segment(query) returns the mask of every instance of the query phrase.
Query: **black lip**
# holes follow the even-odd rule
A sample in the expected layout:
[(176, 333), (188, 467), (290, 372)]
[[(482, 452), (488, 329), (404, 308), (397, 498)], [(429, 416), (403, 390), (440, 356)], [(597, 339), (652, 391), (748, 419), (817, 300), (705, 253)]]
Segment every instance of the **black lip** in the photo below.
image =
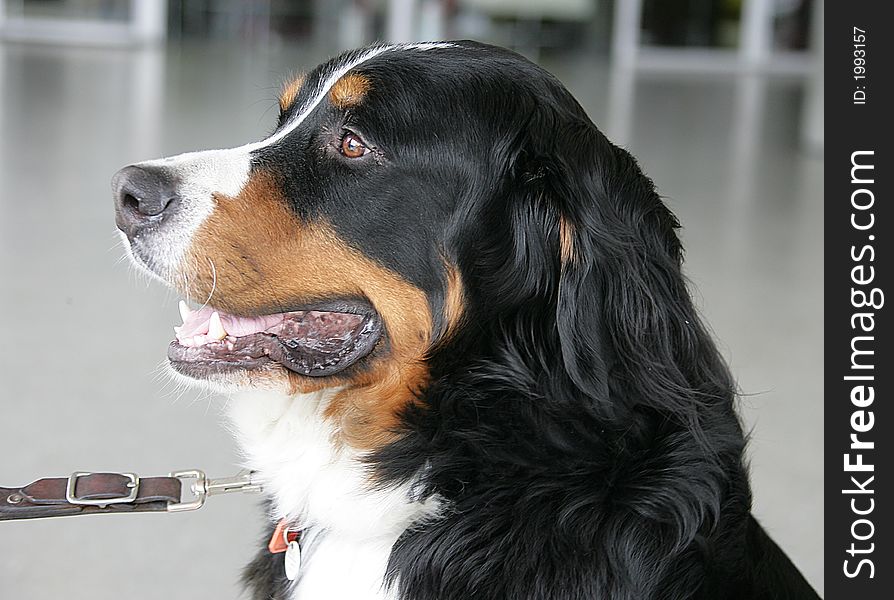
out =
[(271, 305), (254, 310), (249, 316), (258, 316), (269, 314), (303, 311), (314, 311), (353, 314), (366, 316), (372, 319), (379, 319), (379, 315), (368, 300), (364, 298), (342, 298), (338, 299), (328, 299), (312, 300), (292, 305)]
[(355, 336), (348, 345), (333, 352), (324, 351), (267, 333), (258, 333), (237, 338), (232, 352), (228, 350), (225, 341), (211, 343), (197, 348), (184, 346), (175, 341), (169, 345), (167, 356), (173, 368), (182, 374), (199, 379), (239, 371), (271, 370), (280, 367), (303, 376), (312, 377), (326, 377), (342, 372), (373, 352), (384, 335), (384, 328), (380, 317), (367, 301), (338, 300), (309, 303), (285, 312), (312, 311), (353, 314), (363, 317)]
[(172, 367), (179, 373), (195, 379), (209, 379), (216, 375), (229, 374), (238, 371), (254, 371), (269, 370), (278, 365), (268, 357), (242, 358), (236, 360), (223, 360), (209, 353), (203, 359), (195, 353), (190, 353), (191, 350), (198, 350), (183, 346), (174, 341), (168, 346), (167, 357)]

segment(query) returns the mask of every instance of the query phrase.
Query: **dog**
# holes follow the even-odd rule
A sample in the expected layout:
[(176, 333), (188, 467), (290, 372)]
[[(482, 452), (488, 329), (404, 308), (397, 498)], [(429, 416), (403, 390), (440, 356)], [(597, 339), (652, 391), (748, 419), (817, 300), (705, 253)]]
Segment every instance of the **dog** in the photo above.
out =
[[(607, 140), (557, 78), (513, 52), (473, 41), (369, 46), (340, 56), (287, 83), (281, 94), (278, 126), (267, 138), (237, 148), (197, 152), (125, 166), (113, 179), (117, 224), (134, 264), (183, 295), (182, 320), (167, 355), (176, 376), (232, 395), (227, 411), (246, 461), (267, 493), (268, 536), (243, 576), (255, 599), (570, 600), (817, 598), (816, 593), (750, 514), (751, 498), (744, 457), (746, 440), (734, 407), (735, 383), (691, 302), (683, 275), (678, 223), (631, 155)], [(299, 563), (286, 572), (290, 554), (270, 552), (281, 537)]]

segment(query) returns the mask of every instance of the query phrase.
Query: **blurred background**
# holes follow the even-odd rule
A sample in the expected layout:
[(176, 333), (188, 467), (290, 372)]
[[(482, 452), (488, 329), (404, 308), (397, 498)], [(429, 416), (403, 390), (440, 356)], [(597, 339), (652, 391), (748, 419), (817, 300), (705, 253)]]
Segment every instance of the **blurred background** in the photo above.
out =
[[(115, 236), (109, 178), (129, 162), (199, 149), (236, 146), (262, 137), (274, 127), (279, 86), (290, 74), (311, 68), (339, 51), (375, 41), (470, 38), (508, 46), (540, 63), (566, 84), (609, 138), (633, 152), (681, 221), (693, 294), (740, 383), (742, 416), (751, 432), (750, 456), (757, 516), (819, 591), (823, 589), (822, 457), (823, 453), (823, 274), (823, 0), (0, 0), (0, 441), (0, 485), (22, 485), (41, 476), (65, 476), (76, 470), (136, 471), (147, 476), (195, 466), (214, 476), (232, 475), (239, 460), (232, 441), (219, 424), (223, 399), (172, 386), (160, 369), (177, 318), (176, 297), (132, 273)], [(201, 512), (0, 523), (0, 598), (239, 598), (238, 575), (261, 538), (262, 519), (256, 496), (212, 498)]]

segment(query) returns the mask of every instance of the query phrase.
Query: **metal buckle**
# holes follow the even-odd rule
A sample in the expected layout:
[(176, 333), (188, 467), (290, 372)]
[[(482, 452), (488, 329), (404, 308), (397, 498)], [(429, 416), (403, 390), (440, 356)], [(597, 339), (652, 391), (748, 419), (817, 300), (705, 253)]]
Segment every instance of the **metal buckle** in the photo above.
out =
[(137, 498), (139, 486), (139, 477), (134, 473), (116, 473), (120, 475), (127, 477), (130, 481), (126, 484), (130, 491), (127, 495), (115, 498), (99, 499), (83, 499), (76, 496), (76, 490), (77, 480), (82, 477), (94, 474), (93, 472), (73, 472), (68, 479), (66, 491), (66, 501), (71, 504), (79, 505), (98, 506), (102, 507), (113, 504), (130, 503), (134, 502)]
[(203, 506), (207, 495), (207, 479), (204, 471), (195, 469), (172, 472), (168, 476), (180, 479), (194, 479), (195, 481), (191, 484), (190, 489), (195, 496), (195, 500), (188, 502), (172, 503), (167, 506), (167, 512), (180, 512), (196, 510)]
[(168, 476), (180, 479), (192, 479), (196, 480), (190, 485), (190, 490), (195, 496), (195, 500), (188, 502), (172, 503), (167, 506), (167, 512), (180, 512), (196, 510), (202, 507), (208, 496), (228, 493), (243, 492), (256, 492), (261, 491), (261, 485), (253, 481), (253, 472), (246, 470), (240, 471), (236, 476), (218, 479), (208, 479), (203, 471), (197, 469), (171, 472)]

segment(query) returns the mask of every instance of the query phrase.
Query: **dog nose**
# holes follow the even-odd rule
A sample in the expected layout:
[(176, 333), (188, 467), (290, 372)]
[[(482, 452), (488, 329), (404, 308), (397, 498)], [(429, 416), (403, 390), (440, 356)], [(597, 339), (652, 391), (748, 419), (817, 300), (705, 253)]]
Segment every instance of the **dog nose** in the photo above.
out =
[(116, 210), (116, 223), (118, 228), (131, 239), (142, 229), (150, 225), (157, 224), (176, 213), (180, 203), (180, 199), (176, 192), (176, 185), (163, 169), (156, 167), (126, 166), (113, 175), (112, 186)]

